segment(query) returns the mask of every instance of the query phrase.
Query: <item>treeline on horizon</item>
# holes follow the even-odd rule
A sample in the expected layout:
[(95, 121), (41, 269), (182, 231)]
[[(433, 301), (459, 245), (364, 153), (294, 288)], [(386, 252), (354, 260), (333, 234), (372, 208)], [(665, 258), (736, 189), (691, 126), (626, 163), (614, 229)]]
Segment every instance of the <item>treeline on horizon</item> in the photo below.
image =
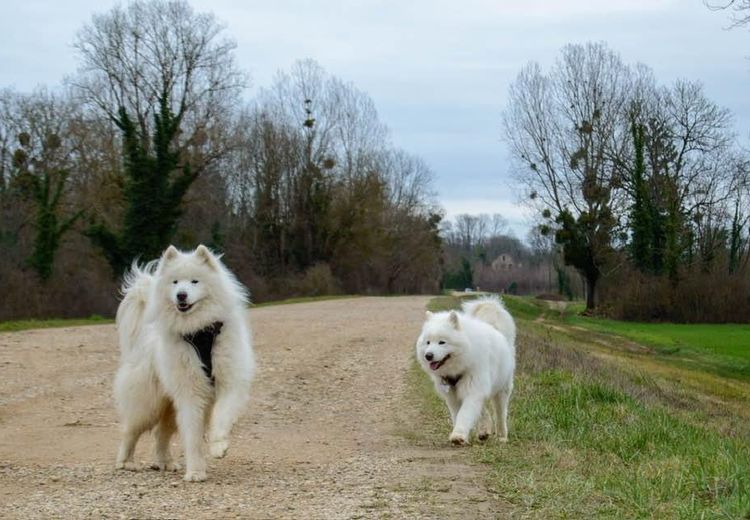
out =
[(603, 43), (568, 45), (548, 72), (532, 62), (522, 70), (513, 84), (503, 116), (504, 136), (527, 202), (537, 209), (538, 223), (524, 242), (508, 234), (502, 216), (462, 215), (447, 223), (432, 191), (432, 172), (421, 159), (394, 146), (368, 95), (307, 59), (280, 73), (249, 101), (243, 99), (249, 76), (235, 64), (234, 47), (213, 15), (195, 12), (185, 1), (139, 0), (95, 16), (78, 32), (73, 45), (80, 64), (59, 89), (23, 93), (5, 88), (0, 96), (0, 319), (111, 315), (116, 304), (118, 278), (132, 261), (155, 259), (169, 243), (188, 249), (202, 242), (221, 253), (258, 302), (296, 295), (433, 293), (443, 288), (476, 288), (522, 294), (557, 293), (567, 298), (586, 297), (587, 311), (624, 319), (733, 322), (750, 320), (749, 161), (732, 130), (732, 114), (708, 98), (700, 83), (683, 80), (660, 86), (646, 65), (628, 65)]
[(29, 94), (6, 89), (0, 92), (0, 279), (0, 319), (81, 316), (112, 313), (117, 300), (117, 279), (133, 260), (155, 259), (169, 243), (191, 249), (201, 242), (225, 254), (225, 260), (250, 289), (254, 302), (296, 295), (348, 293), (433, 293), (439, 290), (441, 272), (440, 209), (434, 201), (431, 171), (421, 159), (395, 147), (368, 94), (326, 72), (314, 60), (300, 61), (288, 71), (281, 72), (249, 102), (242, 100), (248, 77), (234, 62), (234, 43), (223, 36), (222, 27), (211, 14), (195, 13), (187, 2), (135, 1), (93, 17), (77, 34), (74, 46), (80, 65), (59, 90), (38, 89)]

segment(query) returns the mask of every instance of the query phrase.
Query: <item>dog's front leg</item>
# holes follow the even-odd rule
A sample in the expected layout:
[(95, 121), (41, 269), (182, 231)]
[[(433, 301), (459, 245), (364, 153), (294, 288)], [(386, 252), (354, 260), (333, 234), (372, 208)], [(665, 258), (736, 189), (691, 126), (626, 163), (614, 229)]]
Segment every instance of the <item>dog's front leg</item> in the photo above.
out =
[(483, 396), (467, 396), (463, 401), (457, 414), (453, 430), (449, 438), (453, 444), (464, 444), (468, 443), (470, 432), (474, 427), (482, 412), (484, 400)]
[(197, 399), (191, 400), (187, 399), (181, 402), (175, 402), (177, 409), (177, 420), (182, 439), (185, 452), (186, 466), (186, 472), (184, 476), (184, 481), (202, 481), (206, 480), (206, 462), (203, 450), (203, 438), (205, 426), (205, 410), (203, 406), (196, 406)]
[(445, 401), (448, 407), (451, 417), (452, 427), (455, 427), (457, 415), (460, 408), (460, 401), (457, 396), (455, 390), (451, 389), (444, 394)]
[(216, 400), (211, 413), (209, 432), (208, 438), (209, 444), (209, 450), (212, 457), (217, 458), (221, 458), (225, 456), (229, 445), (229, 434), (239, 414), (247, 403), (249, 391), (246, 387), (237, 388), (236, 386), (231, 388), (218, 388)]

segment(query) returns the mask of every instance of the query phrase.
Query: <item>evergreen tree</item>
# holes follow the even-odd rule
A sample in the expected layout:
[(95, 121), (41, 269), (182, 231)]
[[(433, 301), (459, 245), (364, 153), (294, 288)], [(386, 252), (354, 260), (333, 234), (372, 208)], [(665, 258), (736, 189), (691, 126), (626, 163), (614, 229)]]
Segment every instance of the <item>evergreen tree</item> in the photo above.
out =
[(23, 179), (21, 183), (30, 193), (36, 207), (34, 244), (32, 253), (28, 260), (29, 264), (37, 273), (42, 281), (47, 281), (51, 276), (55, 257), (62, 237), (81, 216), (82, 210), (61, 220), (59, 215), (65, 185), (68, 175), (67, 170), (54, 168), (44, 158), (52, 155), (60, 146), (59, 136), (52, 134), (47, 136), (39, 159), (31, 157), (29, 145), (30, 138), (27, 133), (20, 133), (19, 140), (21, 146), (13, 155), (14, 166), (19, 170), (19, 178)]
[(46, 171), (40, 178), (35, 176), (33, 186), (34, 198), (37, 206), (36, 215), (36, 232), (33, 253), (28, 261), (43, 281), (48, 280), (51, 276), (55, 256), (60, 244), (61, 238), (81, 216), (83, 212), (79, 211), (61, 221), (58, 216), (58, 210), (67, 174), (65, 171), (60, 171), (53, 175)]
[[(663, 255), (664, 263), (663, 271), (668, 275), (673, 284), (678, 282), (678, 271), (683, 259), (683, 252), (687, 251), (692, 257), (693, 245), (693, 238), (691, 232), (684, 225), (684, 216), (676, 194), (677, 187), (672, 183), (668, 182), (665, 190), (666, 210), (664, 225), (664, 251)], [(692, 263), (692, 258), (688, 258), (687, 264)], [(664, 179), (669, 181), (668, 175)]]
[(155, 258), (168, 246), (174, 234), (182, 211), (181, 206), (185, 194), (197, 175), (187, 162), (182, 161), (175, 145), (181, 122), (170, 109), (168, 94), (164, 92), (159, 100), (159, 110), (154, 117), (154, 128), (151, 147), (146, 146), (149, 141), (122, 106), (115, 121), (122, 133), (125, 174), (124, 196), (126, 206), (121, 229), (113, 230), (101, 222), (92, 223), (86, 232), (94, 244), (101, 248), (115, 275), (119, 275), (138, 257)]
[(462, 256), (460, 268), (455, 271), (449, 271), (445, 273), (443, 281), (443, 287), (449, 289), (462, 290), (473, 287), (473, 272), (470, 261), (465, 257)]
[(645, 177), (644, 142), (644, 131), (643, 126), (639, 124), (633, 119), (631, 127), (635, 156), (635, 162), (632, 175), (633, 193), (633, 202), (630, 213), (631, 243), (631, 256), (636, 267), (643, 272), (651, 272), (655, 269), (653, 263), (654, 257), (654, 243), (652, 215), (650, 195)]
[(559, 214), (555, 220), (559, 227), (555, 234), (555, 239), (558, 244), (562, 245), (564, 264), (572, 266), (586, 279), (586, 312), (591, 313), (594, 309), (596, 304), (595, 297), (597, 284), (601, 276), (601, 262), (597, 255), (602, 253), (593, 243), (601, 243), (605, 235), (608, 243), (608, 237), (612, 225), (600, 226), (601, 222), (598, 217), (593, 217), (587, 212), (581, 213), (577, 219), (569, 211), (565, 210)]
[(735, 204), (731, 228), (730, 237), (729, 263), (728, 268), (730, 273), (735, 273), (738, 267), (739, 267), (741, 252), (744, 245), (742, 237), (743, 225), (741, 217), (740, 201), (738, 197)]

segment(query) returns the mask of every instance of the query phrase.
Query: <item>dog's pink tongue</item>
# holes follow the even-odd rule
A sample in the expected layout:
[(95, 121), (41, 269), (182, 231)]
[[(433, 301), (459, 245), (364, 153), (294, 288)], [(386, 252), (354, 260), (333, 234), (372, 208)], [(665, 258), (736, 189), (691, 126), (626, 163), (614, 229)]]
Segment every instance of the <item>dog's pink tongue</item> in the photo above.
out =
[(432, 370), (436, 370), (440, 365), (441, 364), (437, 361), (434, 361), (430, 363), (430, 367)]

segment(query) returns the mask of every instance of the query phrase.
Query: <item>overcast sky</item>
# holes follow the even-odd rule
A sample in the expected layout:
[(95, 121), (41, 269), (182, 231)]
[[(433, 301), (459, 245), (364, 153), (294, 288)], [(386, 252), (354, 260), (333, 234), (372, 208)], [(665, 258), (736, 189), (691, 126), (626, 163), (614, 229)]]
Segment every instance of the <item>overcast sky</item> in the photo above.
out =
[[(227, 27), (226, 33), (237, 41), (238, 64), (251, 74), (253, 88), (268, 85), (274, 73), (301, 58), (313, 58), (334, 75), (352, 82), (372, 96), (397, 145), (424, 158), (435, 173), (439, 201), (451, 216), (458, 213), (500, 213), (507, 217), (517, 235), (524, 236), (528, 222), (510, 178), (504, 146), (500, 140), (500, 118), (509, 86), (522, 65), (533, 60), (546, 66), (553, 62), (563, 44), (604, 40), (629, 63), (642, 62), (652, 67), (661, 82), (670, 83), (679, 77), (702, 81), (710, 98), (734, 112), (736, 129), (744, 146), (750, 144), (750, 32), (745, 29), (725, 30), (729, 13), (708, 11), (701, 0), (518, 0), (413, 0), (387, 1), (365, 0), (266, 1), (196, 0), (191, 3), (199, 11), (211, 10)], [(40, 84), (54, 87), (77, 68), (71, 44), (77, 30), (96, 12), (105, 11), (117, 2), (105, 0), (0, 0), (0, 86), (29, 90)]]

